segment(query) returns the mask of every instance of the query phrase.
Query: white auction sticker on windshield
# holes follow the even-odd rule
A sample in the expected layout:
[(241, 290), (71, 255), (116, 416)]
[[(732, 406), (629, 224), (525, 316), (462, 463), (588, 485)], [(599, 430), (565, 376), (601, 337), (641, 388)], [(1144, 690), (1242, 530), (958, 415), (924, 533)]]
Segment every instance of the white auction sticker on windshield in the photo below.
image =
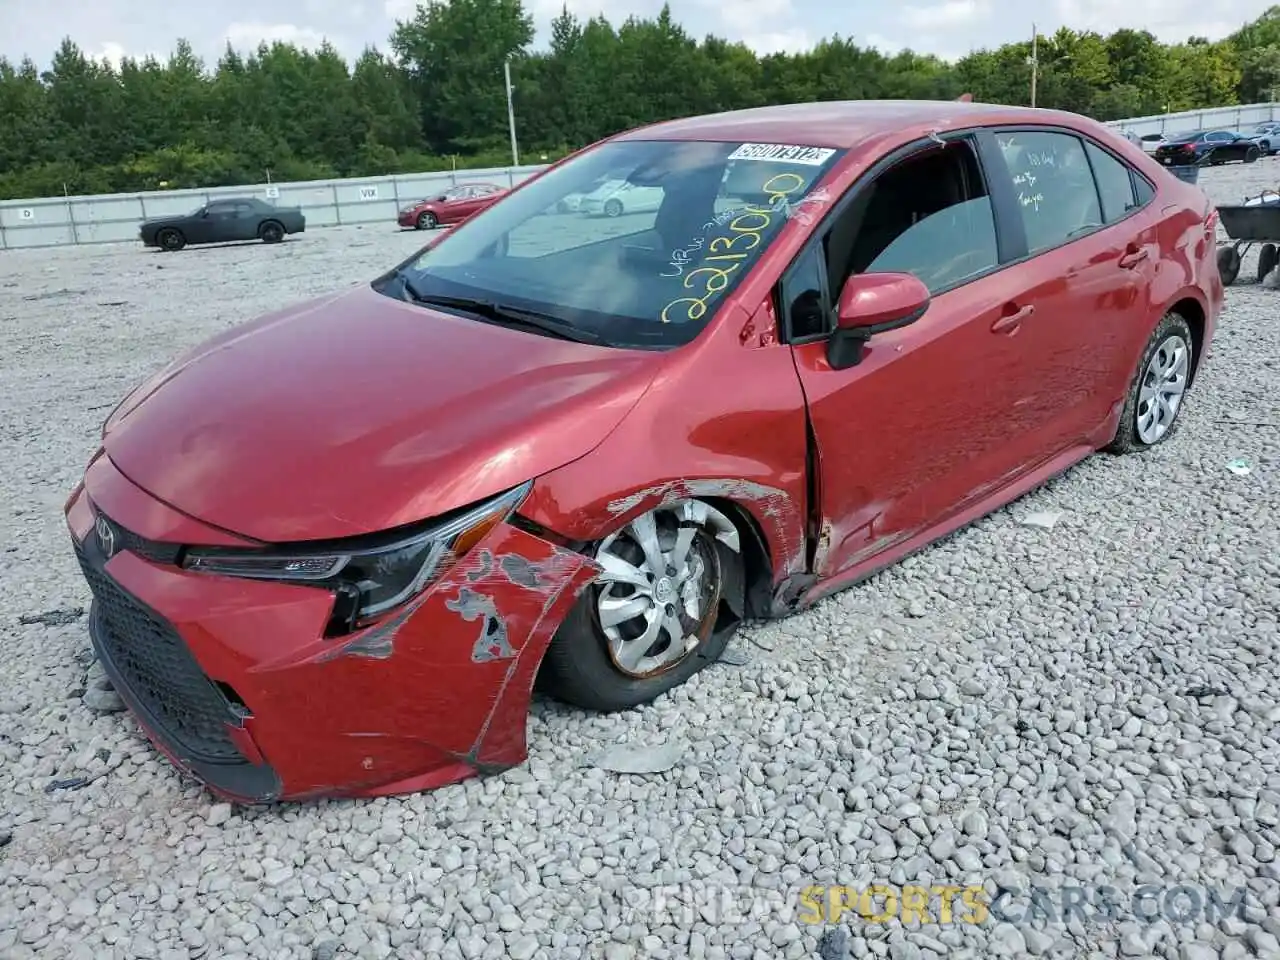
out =
[(794, 145), (754, 143), (744, 143), (728, 156), (728, 160), (751, 160), (788, 163), (817, 166), (824, 164), (836, 151), (830, 148)]

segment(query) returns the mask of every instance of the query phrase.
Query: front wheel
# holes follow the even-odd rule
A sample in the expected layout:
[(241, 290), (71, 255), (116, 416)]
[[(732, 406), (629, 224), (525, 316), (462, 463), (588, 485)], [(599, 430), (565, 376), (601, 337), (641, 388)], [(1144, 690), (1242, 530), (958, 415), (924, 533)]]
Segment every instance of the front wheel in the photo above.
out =
[(269, 221), (261, 225), (259, 232), (259, 236), (262, 241), (266, 243), (279, 243), (284, 239), (285, 233), (283, 227), (280, 223), (273, 221)]
[(701, 501), (684, 501), (651, 510), (597, 543), (592, 554), (602, 570), (565, 619), (547, 653), (540, 676), (548, 693), (583, 708), (609, 712), (638, 706), (679, 685), (719, 658), (740, 621), (734, 609), (741, 609), (743, 566), (740, 536), (732, 521), (717, 509)]
[(434, 230), (438, 225), (438, 221), (435, 215), (428, 211), (419, 215), (416, 222), (416, 229), (421, 230)]
[(620, 200), (614, 199), (610, 199), (604, 206), (603, 211), (606, 216), (610, 218), (615, 218), (621, 216), (623, 212), (623, 206)]
[(1108, 449), (1115, 453), (1130, 453), (1147, 449), (1167, 439), (1173, 432), (1189, 382), (1193, 363), (1193, 340), (1189, 326), (1181, 315), (1172, 312), (1165, 315), (1149, 339), (1132, 382), (1115, 438)]
[(1258, 160), (1260, 153), (1259, 147), (1253, 146), (1246, 151), (1244, 158), (1244, 163), (1252, 163)]

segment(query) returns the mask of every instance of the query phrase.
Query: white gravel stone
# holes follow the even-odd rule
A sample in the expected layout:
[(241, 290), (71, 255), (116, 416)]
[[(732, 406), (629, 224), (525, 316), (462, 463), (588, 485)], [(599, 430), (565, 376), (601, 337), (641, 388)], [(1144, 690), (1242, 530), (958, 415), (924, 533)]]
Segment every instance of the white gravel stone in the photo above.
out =
[[(799, 889), (810, 884), (985, 882), (988, 892), (1076, 884), (1251, 885), (1247, 919), (1147, 929), (961, 923), (916, 929), (857, 923), (845, 938), (822, 937), (855, 957), (1139, 956), (1227, 960), (1271, 950), (1280, 931), (1275, 853), (1280, 832), (1280, 299), (1252, 280), (1256, 250), (1231, 288), (1214, 349), (1171, 442), (1142, 457), (1094, 457), (1002, 512), (790, 620), (747, 626), (739, 642), (748, 662), (713, 667), (645, 709), (599, 717), (537, 700), (530, 721), (530, 762), (518, 771), (417, 796), (260, 810), (213, 803), (146, 743), (129, 714), (99, 712), (116, 696), (89, 655), (84, 617), (20, 625), (17, 617), (89, 604), (59, 510), (95, 445), (102, 419), (128, 389), (187, 347), (242, 320), (325, 290), (367, 280), (420, 246), (425, 237), (380, 226), (316, 231), (272, 248), (254, 244), (159, 255), (129, 245), (0, 252), (0, 480), (9, 497), (0, 516), (0, 620), (0, 956), (16, 960), (145, 956), (261, 960), (564, 958), (813, 958), (825, 928), (796, 922)], [(671, 884), (689, 892), (776, 891), (788, 909), (726, 916), (710, 897), (659, 913), (653, 898)], [(1280, 160), (1205, 171), (1201, 184), (1220, 203), (1280, 182)], [(1031, 513), (1060, 514), (1048, 529), (1020, 522)], [(1238, 477), (1224, 467), (1239, 457), (1252, 468)]]

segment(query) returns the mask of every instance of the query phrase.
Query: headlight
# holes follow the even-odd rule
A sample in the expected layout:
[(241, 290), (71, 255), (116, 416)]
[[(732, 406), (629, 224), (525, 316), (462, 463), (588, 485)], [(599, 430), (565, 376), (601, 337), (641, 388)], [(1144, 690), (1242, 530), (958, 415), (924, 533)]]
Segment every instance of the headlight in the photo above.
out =
[(253, 550), (193, 549), (186, 552), (181, 565), (194, 572), (244, 578), (295, 582), (334, 590), (339, 595), (329, 633), (344, 632), (415, 597), (518, 507), (532, 486), (531, 482), (448, 517), (406, 532), (355, 540)]

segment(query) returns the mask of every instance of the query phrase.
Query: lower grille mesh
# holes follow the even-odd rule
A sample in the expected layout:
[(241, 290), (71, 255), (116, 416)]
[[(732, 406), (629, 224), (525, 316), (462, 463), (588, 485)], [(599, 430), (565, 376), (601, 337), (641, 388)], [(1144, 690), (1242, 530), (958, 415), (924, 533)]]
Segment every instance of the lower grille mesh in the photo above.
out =
[(225, 724), (234, 720), (225, 699), (202, 671), (176, 630), (141, 605), (77, 549), (78, 560), (98, 605), (98, 639), (134, 697), (161, 728), (157, 732), (193, 758), (211, 762), (240, 762), (244, 760), (228, 735)]

